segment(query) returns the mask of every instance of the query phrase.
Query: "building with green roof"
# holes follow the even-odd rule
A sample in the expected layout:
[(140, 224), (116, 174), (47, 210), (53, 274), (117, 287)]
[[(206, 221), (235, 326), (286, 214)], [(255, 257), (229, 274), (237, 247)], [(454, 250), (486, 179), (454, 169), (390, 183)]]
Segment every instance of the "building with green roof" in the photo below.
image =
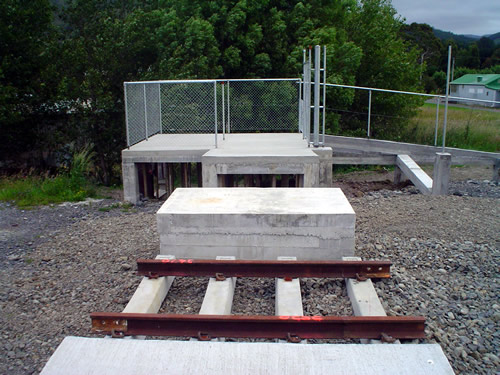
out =
[[(451, 96), (463, 98), (488, 100), (500, 102), (500, 74), (466, 74), (450, 83)], [(500, 107), (500, 103), (493, 103), (477, 102), (465, 100), (453, 100), (459, 102), (469, 104), (481, 105), (491, 107)]]

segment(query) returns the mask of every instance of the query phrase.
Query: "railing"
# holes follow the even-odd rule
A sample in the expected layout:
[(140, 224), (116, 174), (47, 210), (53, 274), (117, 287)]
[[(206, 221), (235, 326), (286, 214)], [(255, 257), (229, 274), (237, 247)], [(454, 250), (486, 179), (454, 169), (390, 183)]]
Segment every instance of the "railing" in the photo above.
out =
[[(413, 92), (365, 87), (326, 83), (325, 86), (331, 89), (335, 88), (361, 90), (367, 92), (368, 103), (366, 112), (353, 112), (347, 109), (330, 105), (328, 108), (327, 118), (334, 112), (341, 116), (346, 116), (351, 115), (355, 116), (366, 115), (366, 138), (372, 138), (374, 130), (372, 123), (372, 118), (387, 117), (395, 117), (390, 114), (380, 113), (373, 113), (373, 99), (376, 93), (421, 97), (428, 101), (432, 98), (432, 103), (428, 104), (435, 104), (435, 110), (432, 121), (433, 122), (432, 141), (429, 136), (421, 135), (421, 138), (428, 140), (420, 143), (437, 146), (439, 136), (441, 136), (443, 149), (445, 146), (443, 136), (443, 132), (447, 132), (451, 129), (446, 130), (445, 126), (440, 127), (440, 121), (444, 116), (444, 105), (446, 96), (440, 95)], [(459, 97), (449, 96), (447, 100), (451, 103), (464, 104), (464, 106), (471, 114), (464, 119), (455, 119), (452, 117), (447, 119), (448, 123), (453, 128), (463, 127), (465, 133), (468, 126), (478, 125), (473, 123), (472, 111), (495, 110), (490, 108), (500, 106), (500, 102), (488, 100)], [(414, 124), (415, 132), (423, 133), (424, 127), (428, 128), (430, 124), (420, 124)], [(486, 124), (489, 126), (498, 126), (500, 124), (497, 119), (496, 122), (491, 124)], [(483, 105), (482, 107), (473, 107), (469, 104), (476, 104)], [(409, 122), (414, 120), (405, 118)], [(420, 125), (422, 129), (415, 129)], [(429, 121), (425, 119), (421, 121)]]
[(127, 137), (127, 143), (129, 147), (150, 137), (157, 134), (213, 134), (215, 148), (220, 134), (224, 140), (226, 134), (252, 132), (299, 132), (299, 97), (300, 83), (299, 79), (233, 79), (231, 80), (193, 80), (169, 81), (125, 82), (124, 87)]

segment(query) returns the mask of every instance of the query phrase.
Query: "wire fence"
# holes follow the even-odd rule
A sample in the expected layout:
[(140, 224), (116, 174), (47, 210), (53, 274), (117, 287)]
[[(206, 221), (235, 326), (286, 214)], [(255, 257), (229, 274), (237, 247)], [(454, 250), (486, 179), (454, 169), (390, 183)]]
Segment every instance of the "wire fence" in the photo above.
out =
[(130, 82), (123, 83), (126, 107), (127, 144), (129, 147), (156, 134), (200, 134), (215, 135), (214, 142), (217, 147), (217, 134), (223, 134), (253, 132), (297, 132), (299, 119), (299, 91), (300, 87), (298, 79), (257, 79), (253, 80), (209, 80)]
[[(342, 85), (327, 84), (328, 104), (326, 108), (327, 133), (337, 135), (347, 135), (387, 140), (401, 141), (413, 143), (437, 146), (442, 146), (445, 108), (445, 97), (438, 95)], [(450, 96), (447, 114), (446, 146), (496, 151), (500, 150), (500, 108), (492, 106), (500, 106), (500, 102), (459, 98)]]

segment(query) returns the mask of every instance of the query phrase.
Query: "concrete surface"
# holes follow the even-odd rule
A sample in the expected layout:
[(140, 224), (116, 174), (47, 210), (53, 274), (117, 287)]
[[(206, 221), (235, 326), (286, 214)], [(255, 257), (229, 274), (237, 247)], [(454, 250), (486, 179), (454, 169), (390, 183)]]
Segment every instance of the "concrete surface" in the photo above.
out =
[(180, 258), (213, 258), (219, 255), (234, 256), (238, 259), (275, 259), (279, 256), (295, 256), (299, 259), (339, 259), (343, 256), (353, 255), (354, 243), (355, 213), (341, 190), (337, 188), (292, 188), (288, 189), (274, 188), (178, 188), (157, 212), (158, 231), (160, 235), (160, 254), (172, 254)]
[(451, 154), (447, 153), (436, 153), (436, 159), (434, 165), (433, 176), (432, 195), (448, 195), (448, 190), (450, 177), (451, 159)]
[[(122, 312), (126, 313), (150, 313), (157, 314), (176, 276), (169, 276), (167, 277), (159, 277), (156, 279), (152, 279), (144, 277), (130, 300)], [(171, 255), (159, 255), (154, 259), (175, 259), (175, 257)]]
[(136, 340), (66, 337), (54, 353), (42, 371), (41, 375), (71, 375), (75, 374), (102, 375), (199, 374), (213, 375), (228, 374), (250, 375), (261, 374), (346, 374), (350, 375), (361, 374), (385, 375), (389, 374), (412, 375), (442, 374), (451, 375), (453, 371), (439, 345), (435, 344), (380, 345), (344, 344), (317, 344), (311, 345), (280, 343), (205, 342), (157, 340)]
[[(302, 298), (299, 278), (293, 278), (290, 280), (286, 280), (282, 278), (275, 278), (275, 315), (280, 316), (304, 316), (303, 311)], [(277, 260), (296, 260), (296, 257), (279, 256)]]
[(396, 159), (397, 165), (400, 169), (422, 193), (422, 194), (427, 195), (431, 194), (432, 189), (433, 181), (420, 167), (417, 163), (415, 163), (411, 157), (407, 155), (398, 155)]
[(224, 141), (222, 135), (218, 135), (218, 147), (215, 149), (215, 134), (158, 134), (131, 147), (122, 151), (122, 165), (124, 192), (124, 200), (135, 204), (139, 202), (138, 172), (135, 163), (175, 163), (202, 162), (203, 186), (208, 187), (218, 187), (218, 175), (235, 174), (295, 174), (302, 175), (303, 187), (327, 187), (331, 185), (332, 161), (332, 150), (328, 147), (310, 149), (300, 133), (261, 133), (259, 134), (226, 134)]
[[(353, 310), (354, 316), (385, 316), (387, 315), (381, 303), (377, 293), (370, 278), (364, 281), (358, 281), (355, 279), (347, 278), (345, 280), (347, 291)], [(360, 339), (361, 343), (367, 344), (372, 343), (380, 343), (380, 340), (364, 339)], [(343, 261), (360, 261), (361, 257), (343, 257)], [(396, 343), (401, 343), (398, 339)]]
[[(210, 278), (206, 292), (200, 309), (199, 314), (216, 315), (230, 315), (231, 313), (235, 286), (237, 278), (233, 277), (234, 278), (227, 278), (221, 281), (218, 281), (214, 278)], [(216, 260), (233, 260), (236, 258), (232, 256), (223, 257), (225, 256), (217, 256)]]

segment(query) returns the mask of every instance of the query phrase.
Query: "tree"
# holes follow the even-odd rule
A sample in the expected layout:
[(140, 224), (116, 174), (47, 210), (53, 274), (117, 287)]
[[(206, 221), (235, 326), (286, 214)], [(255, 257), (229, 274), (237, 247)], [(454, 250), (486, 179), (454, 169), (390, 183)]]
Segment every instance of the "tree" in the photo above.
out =
[[(419, 81), (420, 69), (418, 62), (419, 51), (400, 38), (400, 30), (403, 22), (396, 17), (396, 11), (388, 0), (361, 0), (353, 9), (347, 27), (349, 39), (362, 49), (361, 63), (356, 73), (356, 85), (379, 88), (408, 91), (416, 91), (422, 88)], [(414, 113), (415, 108), (421, 104), (421, 100), (417, 98), (391, 94), (377, 93), (372, 96), (372, 113), (376, 114), (372, 121), (374, 136), (397, 137), (400, 129), (404, 124), (406, 119)], [(366, 113), (368, 105), (368, 96), (366, 92), (357, 91), (352, 111)]]
[(50, 112), (53, 107), (45, 105), (52, 99), (55, 86), (53, 82), (54, 78), (51, 69), (52, 56), (51, 49), (55, 35), (52, 25), (52, 11), (48, 0), (23, 1), (19, 0), (5, 0), (0, 3), (0, 134), (2, 134), (2, 147), (0, 151), (0, 157), (5, 157), (17, 149), (30, 149), (40, 134), (38, 130), (41, 124), (33, 120), (38, 114)]

